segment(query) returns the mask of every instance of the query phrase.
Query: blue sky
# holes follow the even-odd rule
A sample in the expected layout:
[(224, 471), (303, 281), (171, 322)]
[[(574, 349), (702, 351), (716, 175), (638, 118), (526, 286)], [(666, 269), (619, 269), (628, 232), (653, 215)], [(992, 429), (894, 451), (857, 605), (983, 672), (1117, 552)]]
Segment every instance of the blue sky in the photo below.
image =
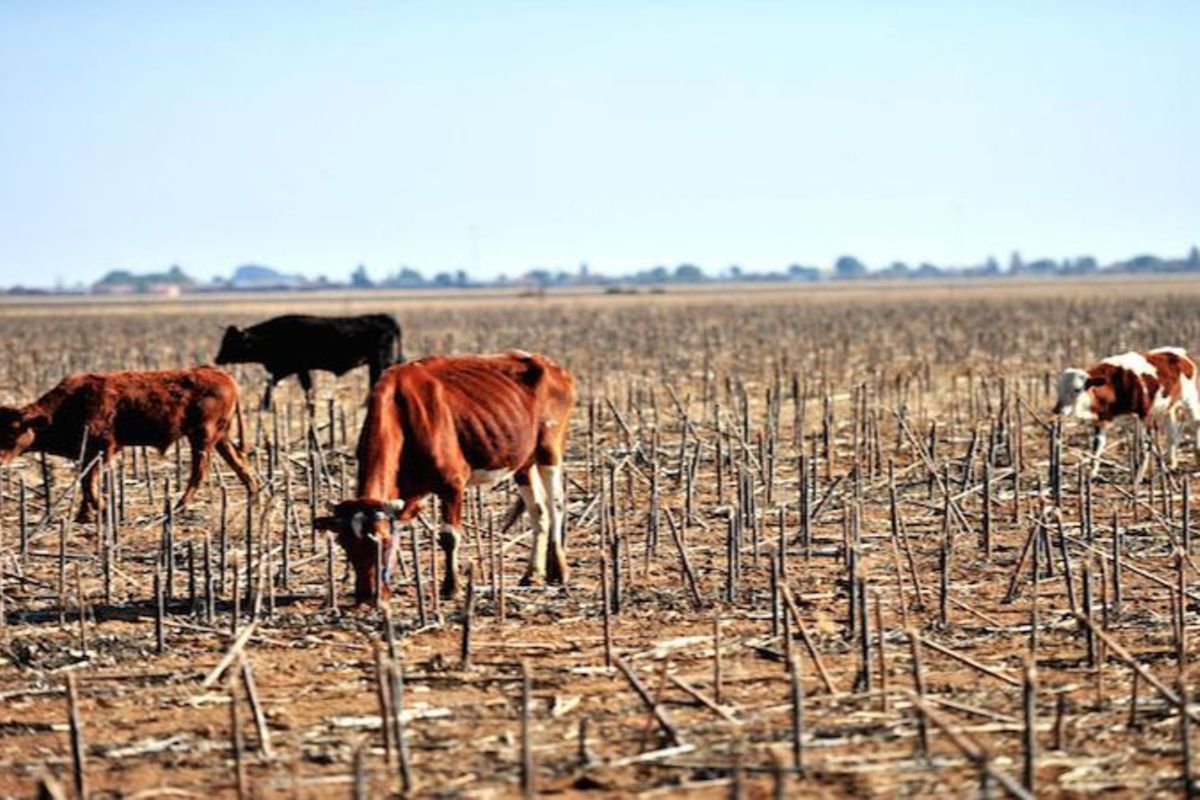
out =
[(588, 264), (600, 273), (691, 261), (713, 271), (736, 263), (751, 269), (828, 264), (849, 252), (876, 268), (894, 260), (960, 265), (1020, 250), (1026, 258), (1095, 255), (1103, 262), (1144, 252), (1181, 255), (1200, 238), (1200, 105), (1195, 54), (1198, 2), (618, 2), (145, 3), (7, 1), (0, 10), (0, 284), (92, 280), (111, 268), (158, 269), (174, 263), (205, 279), (247, 261), (340, 278), (361, 262), (377, 277), (405, 263), (431, 273), (462, 268), (481, 276)]

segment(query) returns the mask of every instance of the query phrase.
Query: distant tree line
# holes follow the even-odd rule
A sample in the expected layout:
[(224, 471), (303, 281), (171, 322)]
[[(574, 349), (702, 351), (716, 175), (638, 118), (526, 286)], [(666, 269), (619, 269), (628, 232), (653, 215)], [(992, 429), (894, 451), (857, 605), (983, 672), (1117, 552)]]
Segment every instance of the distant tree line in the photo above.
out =
[[(593, 274), (586, 263), (573, 270), (537, 267), (512, 278), (504, 274), (488, 281), (470, 277), (464, 269), (440, 271), (429, 276), (411, 266), (402, 266), (379, 278), (373, 278), (365, 265), (358, 264), (343, 283), (322, 275), (314, 279), (261, 265), (248, 264), (237, 267), (229, 278), (216, 278), (206, 285), (192, 279), (177, 264), (162, 272), (134, 273), (128, 270), (113, 270), (90, 287), (97, 293), (135, 293), (158, 292), (165, 288), (189, 292), (212, 291), (256, 291), (339, 288), (372, 289), (447, 289), (477, 287), (526, 287), (540, 290), (551, 287), (692, 284), (711, 282), (801, 282), (899, 279), (974, 278), (1036, 276), (1079, 276), (1109, 274), (1200, 273), (1200, 250), (1194, 245), (1183, 258), (1166, 258), (1147, 254), (1102, 265), (1091, 255), (1058, 260), (1045, 258), (1028, 261), (1015, 251), (1004, 268), (994, 256), (971, 266), (941, 266), (926, 262), (914, 265), (899, 261), (874, 269), (852, 255), (840, 256), (829, 269), (796, 263), (779, 270), (749, 270), (739, 265), (708, 271), (690, 262), (671, 267), (660, 265), (617, 276)], [(9, 293), (45, 293), (65, 291), (14, 286)]]
[(395, 288), (526, 285), (540, 287), (629, 284), (635, 285), (690, 284), (709, 282), (740, 282), (905, 279), (968, 278), (1014, 276), (1071, 276), (1100, 274), (1200, 272), (1200, 251), (1194, 245), (1185, 258), (1164, 258), (1152, 255), (1141, 255), (1102, 266), (1092, 255), (1058, 260), (1044, 258), (1026, 262), (1018, 252), (1011, 253), (1006, 269), (992, 256), (982, 263), (968, 266), (941, 266), (926, 262), (914, 265), (898, 261), (874, 270), (852, 255), (840, 256), (828, 270), (816, 266), (793, 264), (782, 270), (751, 270), (735, 265), (710, 272), (692, 263), (684, 263), (673, 267), (657, 266), (617, 276), (592, 274), (585, 263), (573, 271), (543, 268), (532, 269), (515, 278), (502, 275), (495, 280), (481, 281), (470, 278), (462, 271), (437, 273), (431, 280), (412, 267), (404, 267), (378, 281), (371, 281), (362, 265), (352, 274), (352, 286)]
[(112, 270), (94, 284), (94, 287), (109, 289), (123, 288), (135, 292), (144, 292), (161, 285), (174, 285), (182, 288), (194, 286), (196, 282), (190, 277), (176, 264), (161, 272), (136, 273), (126, 270)]

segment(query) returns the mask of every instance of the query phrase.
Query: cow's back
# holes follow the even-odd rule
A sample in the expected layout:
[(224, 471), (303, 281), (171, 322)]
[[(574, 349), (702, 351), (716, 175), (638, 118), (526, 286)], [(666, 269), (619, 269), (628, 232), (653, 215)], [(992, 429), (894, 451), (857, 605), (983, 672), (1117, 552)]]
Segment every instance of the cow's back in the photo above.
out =
[(510, 351), (505, 353), (490, 355), (433, 356), (392, 369), (403, 371), (406, 366), (415, 367), (438, 381), (444, 388), (445, 395), (456, 413), (478, 406), (493, 406), (511, 409), (520, 406), (530, 411), (540, 402), (560, 403), (574, 400), (573, 383), (568, 373), (547, 357), (522, 351)]
[(202, 366), (186, 370), (134, 371), (70, 375), (37, 402), (52, 409), (50, 429), (46, 434), (51, 451), (66, 455), (77, 455), (82, 442), (82, 431), (86, 426), (89, 438), (112, 441), (123, 445), (142, 445), (165, 449), (187, 431), (208, 417), (228, 419), (239, 397), (236, 382), (225, 371), (209, 366)]
[(1186, 352), (1178, 348), (1159, 348), (1142, 354), (1154, 368), (1157, 373), (1161, 383), (1165, 386), (1177, 387), (1184, 380), (1196, 380), (1196, 366), (1192, 359)]
[(389, 346), (399, 335), (398, 325), (389, 314), (374, 314), (351, 317), (324, 317), (308, 315), (283, 315), (247, 328), (256, 343), (257, 357), (269, 368), (287, 371), (318, 369), (341, 374), (365, 363), (369, 356)]
[(476, 469), (490, 469), (506, 463), (525, 462), (532, 457), (538, 442), (540, 424), (547, 418), (564, 419), (574, 402), (573, 382), (565, 370), (544, 356), (515, 351), (496, 355), (434, 356), (391, 368), (384, 376), (396, 383), (397, 402), (407, 430), (418, 430), (432, 419), (439, 425), (452, 427), (463, 458)]

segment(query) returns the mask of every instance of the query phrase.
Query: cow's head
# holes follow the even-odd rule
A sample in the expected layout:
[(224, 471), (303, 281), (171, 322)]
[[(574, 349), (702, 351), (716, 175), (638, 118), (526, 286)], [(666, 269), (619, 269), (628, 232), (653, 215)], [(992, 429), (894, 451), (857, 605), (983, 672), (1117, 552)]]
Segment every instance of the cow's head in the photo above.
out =
[(1070, 368), (1065, 370), (1059, 375), (1057, 399), (1054, 409), (1055, 414), (1076, 417), (1082, 419), (1094, 419), (1097, 414), (1093, 389), (1103, 385), (1105, 379), (1101, 377), (1091, 377), (1084, 369)]
[(215, 359), (215, 364), (245, 363), (254, 360), (253, 338), (251, 334), (235, 326), (228, 326), (225, 330), (219, 351)]
[(33, 445), (38, 433), (49, 424), (49, 419), (43, 412), (9, 407), (0, 407), (0, 464), (6, 464)]
[[(389, 573), (398, 537), (392, 535), (392, 524), (404, 504), (399, 502), (356, 499), (342, 502), (333, 507), (331, 515), (319, 517), (313, 522), (316, 528), (334, 533), (355, 573), (355, 600), (360, 603), (386, 600), (390, 594)], [(382, 564), (382, 581), (379, 573)]]

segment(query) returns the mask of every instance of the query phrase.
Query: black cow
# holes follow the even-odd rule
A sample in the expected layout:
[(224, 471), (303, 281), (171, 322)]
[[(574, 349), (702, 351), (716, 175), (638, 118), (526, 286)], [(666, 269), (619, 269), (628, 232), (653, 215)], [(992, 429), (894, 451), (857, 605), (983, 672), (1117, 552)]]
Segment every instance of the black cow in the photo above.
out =
[(390, 314), (369, 314), (351, 317), (326, 317), (306, 315), (283, 315), (243, 329), (230, 325), (225, 332), (215, 363), (261, 363), (270, 374), (262, 404), (263, 409), (270, 409), (273, 385), (289, 375), (297, 375), (311, 408), (313, 383), (310, 371), (315, 369), (341, 374), (364, 364), (369, 366), (371, 387), (375, 384), (383, 370), (392, 363), (403, 361), (400, 327)]

